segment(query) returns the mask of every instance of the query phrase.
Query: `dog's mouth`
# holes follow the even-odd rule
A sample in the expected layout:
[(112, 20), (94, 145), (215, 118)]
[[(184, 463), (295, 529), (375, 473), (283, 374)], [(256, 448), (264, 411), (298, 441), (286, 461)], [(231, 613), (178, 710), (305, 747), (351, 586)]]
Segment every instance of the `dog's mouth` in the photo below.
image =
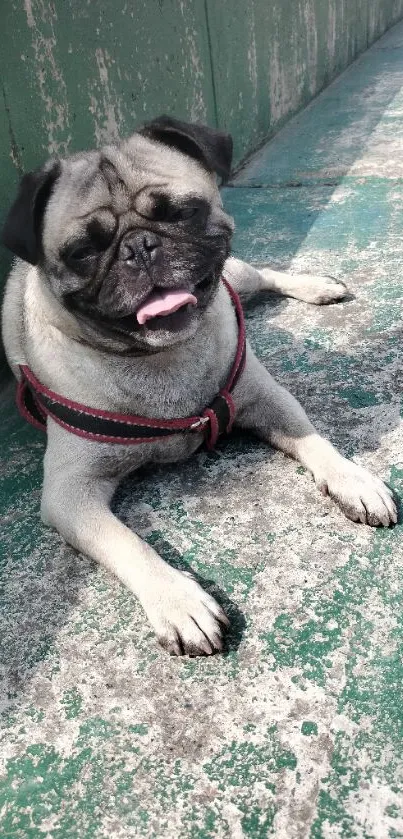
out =
[(144, 302), (138, 307), (134, 315), (130, 316), (131, 321), (135, 320), (139, 326), (154, 331), (160, 329), (179, 329), (191, 319), (203, 295), (208, 292), (213, 282), (214, 275), (210, 274), (198, 283), (193, 292), (186, 289), (161, 289), (151, 292)]
[(197, 299), (195, 295), (185, 290), (171, 290), (167, 290), (152, 292), (136, 311), (136, 319), (140, 326), (142, 326), (151, 320), (158, 318), (163, 318), (176, 312), (184, 307), (193, 306), (197, 306)]
[[(149, 294), (137, 307), (132, 313), (118, 317), (114, 317), (97, 314), (95, 318), (98, 328), (111, 337), (120, 337), (125, 340), (137, 334), (140, 339), (154, 343), (170, 337), (186, 334), (196, 321), (198, 312), (207, 306), (216, 280), (216, 273), (212, 271), (196, 284), (192, 291), (184, 288), (156, 289)], [(85, 315), (81, 307), (74, 307), (75, 311)]]

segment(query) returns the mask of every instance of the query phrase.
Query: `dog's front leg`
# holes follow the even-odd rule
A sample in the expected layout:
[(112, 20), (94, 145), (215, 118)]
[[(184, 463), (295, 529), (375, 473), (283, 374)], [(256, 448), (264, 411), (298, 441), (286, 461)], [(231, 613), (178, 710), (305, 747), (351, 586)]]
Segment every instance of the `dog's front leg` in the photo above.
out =
[(148, 545), (115, 517), (110, 508), (110, 501), (118, 483), (116, 479), (103, 479), (85, 473), (85, 467), (82, 463), (80, 468), (60, 461), (49, 446), (45, 458), (45, 475), (41, 511), (44, 522), (54, 527), (69, 544), (108, 568), (138, 597), (161, 645), (171, 654), (208, 655), (221, 650), (223, 629), (229, 622), (221, 607), (189, 574), (172, 568)]
[(255, 356), (248, 345), (245, 370), (234, 392), (237, 413), (236, 422), (239, 426), (251, 430), (277, 448), (298, 460), (312, 473), (317, 486), (324, 495), (328, 494), (335, 500), (348, 518), (375, 526), (387, 526), (397, 521), (396, 506), (390, 491), (381, 480), (363, 468), (346, 459), (325, 439), (318, 434), (299, 403), (282, 387), (278, 385)]

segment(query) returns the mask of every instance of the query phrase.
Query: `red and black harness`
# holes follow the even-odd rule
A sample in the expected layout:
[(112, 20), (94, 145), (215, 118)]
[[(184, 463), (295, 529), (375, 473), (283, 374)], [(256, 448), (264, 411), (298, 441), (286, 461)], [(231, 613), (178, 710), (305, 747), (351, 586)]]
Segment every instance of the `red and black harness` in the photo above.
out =
[(230, 295), (236, 312), (238, 324), (238, 339), (236, 355), (226, 384), (208, 407), (198, 416), (165, 420), (147, 418), (135, 415), (115, 413), (91, 408), (68, 399), (52, 391), (43, 385), (26, 365), (20, 365), (21, 379), (17, 388), (17, 405), (23, 417), (35, 427), (46, 431), (46, 419), (49, 417), (69, 432), (86, 439), (103, 443), (115, 443), (128, 445), (154, 442), (177, 433), (200, 431), (204, 432), (206, 445), (210, 450), (214, 447), (219, 436), (230, 431), (235, 417), (235, 407), (231, 394), (243, 370), (245, 362), (246, 342), (244, 317), (239, 297), (224, 278), (222, 279)]

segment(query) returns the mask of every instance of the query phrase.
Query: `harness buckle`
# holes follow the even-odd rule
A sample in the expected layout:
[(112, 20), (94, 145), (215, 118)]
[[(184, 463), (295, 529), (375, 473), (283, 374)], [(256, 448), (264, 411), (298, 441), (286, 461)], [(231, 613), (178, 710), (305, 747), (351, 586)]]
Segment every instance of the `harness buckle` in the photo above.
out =
[(196, 421), (196, 422), (189, 426), (189, 430), (192, 431), (197, 430), (202, 427), (204, 427), (208, 422), (209, 424), (210, 418), (208, 417), (201, 417), (201, 418)]

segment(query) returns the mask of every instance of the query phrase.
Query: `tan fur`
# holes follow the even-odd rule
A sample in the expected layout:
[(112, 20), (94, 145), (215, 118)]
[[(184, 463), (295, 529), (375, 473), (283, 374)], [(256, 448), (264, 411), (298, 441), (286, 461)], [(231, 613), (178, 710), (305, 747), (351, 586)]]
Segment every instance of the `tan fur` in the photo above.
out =
[[(196, 414), (209, 404), (226, 381), (237, 346), (237, 327), (233, 306), (223, 284), (202, 317), (196, 331), (185, 340), (155, 353), (128, 356), (84, 342), (76, 317), (67, 312), (39, 268), (17, 261), (9, 277), (3, 310), (3, 333), (9, 365), (18, 376), (18, 364), (28, 364), (42, 382), (65, 396), (96, 408), (166, 418)], [(129, 446), (90, 442), (70, 434), (48, 419), (48, 439), (44, 465), (44, 481), (41, 511), (44, 522), (56, 528), (69, 543), (110, 569), (138, 597), (162, 645), (172, 653), (209, 654), (222, 648), (222, 632), (227, 620), (220, 606), (192, 577), (167, 565), (154, 550), (114, 517), (108, 504), (121, 478), (145, 463), (173, 462), (189, 457), (204, 441), (200, 434), (180, 434), (160, 442)], [(235, 389), (236, 423), (292, 456), (309, 469), (322, 492), (330, 494), (350, 518), (374, 525), (387, 525), (396, 520), (396, 510), (391, 494), (380, 480), (344, 458), (315, 431), (298, 402), (273, 380), (248, 347), (245, 371)], [(237, 291), (246, 296), (261, 290), (272, 290), (314, 303), (330, 302), (343, 298), (346, 287), (326, 277), (292, 277), (266, 268), (258, 270), (230, 257), (224, 272)], [(66, 225), (66, 208), (59, 205), (57, 188), (48, 207), (44, 238), (54, 250), (61, 225)], [(198, 190), (202, 189), (219, 208), (221, 202), (210, 177), (198, 165), (181, 162), (178, 177), (196, 178)], [(166, 160), (155, 173), (156, 178), (166, 177)], [(172, 153), (171, 162), (177, 164), (179, 155)]]

